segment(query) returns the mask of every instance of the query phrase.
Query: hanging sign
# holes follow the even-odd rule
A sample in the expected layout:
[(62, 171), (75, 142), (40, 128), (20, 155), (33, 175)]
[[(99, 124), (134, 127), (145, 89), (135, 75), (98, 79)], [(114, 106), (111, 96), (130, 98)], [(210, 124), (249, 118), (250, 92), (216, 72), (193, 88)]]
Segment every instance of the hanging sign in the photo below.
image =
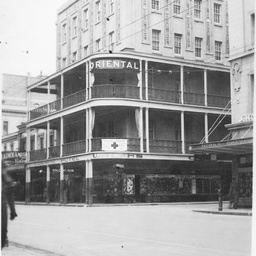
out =
[(127, 151), (127, 139), (102, 139), (102, 150), (107, 151)]

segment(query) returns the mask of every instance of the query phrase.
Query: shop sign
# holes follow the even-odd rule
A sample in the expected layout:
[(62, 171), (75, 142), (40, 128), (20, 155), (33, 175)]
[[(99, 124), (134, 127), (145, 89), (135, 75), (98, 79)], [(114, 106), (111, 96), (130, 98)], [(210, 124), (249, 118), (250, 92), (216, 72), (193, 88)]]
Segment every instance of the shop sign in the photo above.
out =
[(247, 114), (249, 115), (245, 115), (241, 117), (240, 122), (248, 122), (253, 121), (253, 114)]
[(26, 162), (26, 152), (12, 151), (10, 152), (2, 152), (2, 160), (6, 160), (4, 161), (7, 162), (8, 165), (23, 164)]
[(103, 59), (93, 62), (91, 62), (90, 66), (91, 70), (95, 69), (99, 70), (104, 69), (124, 69), (139, 70), (139, 66), (138, 61), (131, 60), (127, 61), (128, 60), (112, 59)]
[[(74, 169), (63, 169), (64, 172), (74, 173)], [(52, 169), (52, 172), (60, 172), (60, 169)]]
[(61, 160), (62, 163), (72, 162), (79, 161), (79, 158), (77, 157), (71, 157), (73, 158), (69, 158)]
[(102, 150), (107, 151), (127, 151), (127, 139), (102, 139)]

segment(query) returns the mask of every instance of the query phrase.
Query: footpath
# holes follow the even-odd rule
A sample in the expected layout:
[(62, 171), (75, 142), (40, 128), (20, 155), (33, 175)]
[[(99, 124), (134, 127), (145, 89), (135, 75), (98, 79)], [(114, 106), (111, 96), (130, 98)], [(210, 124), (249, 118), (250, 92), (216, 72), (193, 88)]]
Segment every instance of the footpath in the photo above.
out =
[[(252, 216), (252, 209), (248, 208), (228, 209), (228, 202), (223, 202), (223, 206), (220, 210), (217, 202), (196, 202), (194, 203), (190, 202), (188, 203), (165, 203), (160, 205), (184, 205), (185, 204), (191, 206), (191, 211), (204, 214), (219, 214), (223, 215), (244, 216)], [(3, 256), (44, 256), (42, 255), (49, 256), (62, 256), (48, 251), (26, 246), (20, 244), (14, 243), (10, 241), (8, 247), (4, 247), (0, 254)], [(159, 205), (161, 204), (156, 203), (147, 203), (142, 204), (135, 203), (131, 204), (95, 204), (91, 206), (86, 205), (82, 204), (68, 204), (61, 207), (107, 207), (130, 206), (140, 206)], [(61, 206), (58, 204), (48, 204), (50, 206)], [(16, 203), (19, 204), (25, 204), (23, 203)], [(42, 205), (46, 205), (46, 204), (40, 204)], [(39, 204), (35, 204), (36, 205), (41, 205)], [(31, 205), (33, 204), (28, 204)]]

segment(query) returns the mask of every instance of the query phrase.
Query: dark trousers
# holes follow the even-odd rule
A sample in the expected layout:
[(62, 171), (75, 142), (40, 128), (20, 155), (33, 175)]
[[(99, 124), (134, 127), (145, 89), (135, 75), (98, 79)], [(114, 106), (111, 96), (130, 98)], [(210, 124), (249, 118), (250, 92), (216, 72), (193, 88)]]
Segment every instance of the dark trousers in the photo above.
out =
[(7, 214), (7, 205), (5, 201), (5, 200), (2, 199), (2, 205), (1, 212), (2, 216), (1, 218), (2, 224), (1, 222), (2, 227), (0, 228), (2, 228), (1, 235), (1, 250), (5, 245), (5, 244), (7, 237), (7, 231), (8, 233), (7, 228), (8, 223)]

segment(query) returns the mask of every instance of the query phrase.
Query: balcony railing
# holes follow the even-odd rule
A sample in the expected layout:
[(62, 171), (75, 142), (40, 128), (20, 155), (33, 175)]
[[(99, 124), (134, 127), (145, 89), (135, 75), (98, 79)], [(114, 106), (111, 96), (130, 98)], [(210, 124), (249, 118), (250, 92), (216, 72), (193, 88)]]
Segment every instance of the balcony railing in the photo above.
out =
[(49, 104), (49, 108), (50, 114), (52, 112), (59, 111), (61, 108), (61, 101), (59, 98), (59, 100), (52, 102)]
[(53, 158), (60, 157), (60, 146), (51, 146), (53, 147), (49, 147), (49, 158)]
[(139, 92), (140, 88), (138, 86), (128, 85), (108, 84), (104, 84), (106, 85), (96, 85), (92, 87), (92, 98), (132, 98), (139, 99)]
[(208, 106), (215, 107), (226, 107), (226, 106), (230, 100), (230, 97), (226, 96), (214, 95), (208, 95), (207, 98), (207, 102)]
[(196, 93), (184, 92), (184, 103), (186, 104), (197, 105), (201, 105), (201, 106), (205, 105), (205, 95), (200, 93)]
[(48, 104), (43, 106), (42, 106), (38, 108), (34, 109), (30, 111), (30, 118), (31, 120), (44, 116), (48, 114)]
[(43, 149), (30, 151), (30, 161), (41, 160), (45, 160), (47, 157), (47, 149), (45, 148)]
[(149, 144), (149, 149), (151, 153), (181, 153), (181, 141), (165, 140), (155, 140), (150, 139)]
[[(140, 150), (140, 139), (138, 138), (120, 138), (122, 139), (126, 139), (127, 141), (127, 151), (134, 152), (139, 152)], [(93, 138), (92, 141), (92, 151), (101, 151), (102, 149), (102, 139), (108, 139), (106, 138)], [(117, 138), (110, 138), (113, 139), (119, 139)]]
[(63, 108), (67, 108), (67, 107), (75, 105), (82, 102), (86, 101), (86, 90), (81, 90), (81, 91), (74, 93), (63, 98)]
[(76, 154), (83, 153), (86, 151), (86, 140), (81, 140), (83, 141), (79, 141), (68, 143), (63, 145), (63, 155), (65, 155), (63, 156)]
[(161, 89), (149, 88), (149, 95), (148, 96), (149, 100), (153, 100), (160, 101), (176, 103), (181, 103), (180, 98), (181, 93), (180, 91), (176, 91), (164, 89)]

